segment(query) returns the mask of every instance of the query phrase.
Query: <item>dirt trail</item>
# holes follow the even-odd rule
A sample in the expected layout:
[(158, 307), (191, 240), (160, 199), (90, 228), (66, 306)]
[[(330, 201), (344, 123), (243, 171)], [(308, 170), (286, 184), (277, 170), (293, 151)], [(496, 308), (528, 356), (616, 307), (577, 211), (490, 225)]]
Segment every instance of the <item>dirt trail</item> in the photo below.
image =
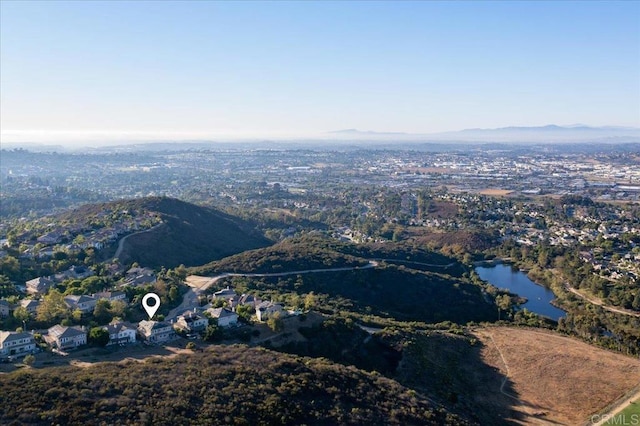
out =
[(150, 232), (158, 228), (163, 225), (164, 225), (164, 223), (160, 223), (146, 230), (140, 231), (127, 235), (120, 240), (116, 252), (111, 260), (118, 258), (119, 258), (124, 248), (124, 244), (126, 240), (130, 237), (144, 233)]
[(574, 294), (584, 300), (592, 304), (599, 306), (608, 311), (625, 315), (629, 316), (640, 317), (640, 313), (631, 311), (626, 309), (613, 307), (614, 306), (605, 305), (603, 301), (599, 299), (591, 298), (583, 294), (569, 284), (565, 282), (564, 286), (566, 290)]

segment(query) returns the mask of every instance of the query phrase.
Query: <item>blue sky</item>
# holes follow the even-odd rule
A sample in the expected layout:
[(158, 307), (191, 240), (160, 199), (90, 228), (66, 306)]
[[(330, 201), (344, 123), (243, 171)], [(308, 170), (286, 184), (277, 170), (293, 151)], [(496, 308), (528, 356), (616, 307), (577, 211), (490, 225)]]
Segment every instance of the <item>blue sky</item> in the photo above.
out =
[(585, 123), (591, 125), (640, 126), (640, 2), (261, 2), (107, 2), (1, 1), (0, 18), (0, 124), (4, 142), (20, 134), (52, 140), (72, 134), (104, 138), (124, 134), (144, 138), (171, 138), (315, 136), (344, 128), (396, 132), (429, 133), (478, 127)]

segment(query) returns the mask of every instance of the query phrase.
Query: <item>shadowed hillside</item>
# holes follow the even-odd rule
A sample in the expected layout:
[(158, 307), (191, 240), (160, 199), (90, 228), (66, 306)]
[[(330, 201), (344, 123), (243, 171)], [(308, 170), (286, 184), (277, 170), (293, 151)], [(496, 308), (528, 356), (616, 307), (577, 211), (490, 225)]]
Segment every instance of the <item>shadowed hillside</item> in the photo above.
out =
[(159, 266), (172, 267), (182, 264), (189, 266), (201, 264), (248, 250), (266, 246), (272, 243), (257, 232), (250, 223), (213, 209), (198, 206), (170, 198), (149, 198), (126, 202), (127, 206), (153, 212), (159, 215), (165, 224), (150, 232), (133, 235), (127, 239), (120, 259), (126, 262), (136, 261), (146, 266), (159, 267)]

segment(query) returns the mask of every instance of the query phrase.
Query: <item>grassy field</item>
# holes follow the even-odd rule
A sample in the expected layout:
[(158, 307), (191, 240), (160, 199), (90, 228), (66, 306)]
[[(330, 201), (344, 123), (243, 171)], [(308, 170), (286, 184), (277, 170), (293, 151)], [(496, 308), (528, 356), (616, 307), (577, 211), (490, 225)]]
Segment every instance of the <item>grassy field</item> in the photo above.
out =
[[(621, 397), (640, 382), (640, 360), (597, 348), (582, 342), (550, 332), (530, 329), (521, 329), (502, 327), (476, 329), (474, 333), (483, 344), (482, 358), (485, 363), (497, 369), (505, 376), (505, 381), (496, 392), (510, 397), (514, 402), (512, 407), (516, 412), (517, 423), (528, 424), (582, 424), (588, 421), (589, 417)], [(634, 409), (638, 410), (637, 403)]]
[(637, 399), (628, 406), (622, 411), (616, 415), (608, 421), (603, 424), (606, 425), (640, 425), (640, 399)]

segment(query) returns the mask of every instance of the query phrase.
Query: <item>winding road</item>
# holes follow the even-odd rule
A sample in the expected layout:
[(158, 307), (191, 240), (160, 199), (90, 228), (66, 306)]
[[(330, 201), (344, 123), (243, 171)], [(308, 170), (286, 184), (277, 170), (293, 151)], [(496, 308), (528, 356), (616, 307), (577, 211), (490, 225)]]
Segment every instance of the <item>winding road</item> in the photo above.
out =
[(186, 283), (191, 287), (183, 297), (182, 303), (177, 307), (171, 310), (166, 318), (171, 320), (186, 311), (198, 306), (198, 296), (208, 289), (212, 285), (221, 279), (231, 277), (277, 277), (304, 274), (349, 271), (370, 269), (376, 267), (379, 263), (374, 260), (370, 260), (368, 264), (363, 266), (316, 269), (299, 270), (295, 271), (274, 273), (234, 273), (232, 272), (219, 274), (213, 277), (205, 277), (193, 275), (187, 277)]
[(364, 270), (374, 268), (378, 266), (380, 262), (395, 262), (413, 264), (430, 267), (434, 267), (446, 269), (456, 264), (456, 261), (445, 265), (392, 259), (368, 259), (368, 264), (361, 266), (332, 268), (299, 270), (286, 272), (268, 273), (241, 273), (227, 272), (211, 277), (207, 277), (192, 275), (187, 277), (186, 284), (191, 288), (184, 294), (182, 303), (167, 314), (166, 319), (174, 319), (179, 315), (199, 305), (197, 297), (221, 279), (231, 277), (276, 277), (317, 273), (337, 272), (357, 270)]

